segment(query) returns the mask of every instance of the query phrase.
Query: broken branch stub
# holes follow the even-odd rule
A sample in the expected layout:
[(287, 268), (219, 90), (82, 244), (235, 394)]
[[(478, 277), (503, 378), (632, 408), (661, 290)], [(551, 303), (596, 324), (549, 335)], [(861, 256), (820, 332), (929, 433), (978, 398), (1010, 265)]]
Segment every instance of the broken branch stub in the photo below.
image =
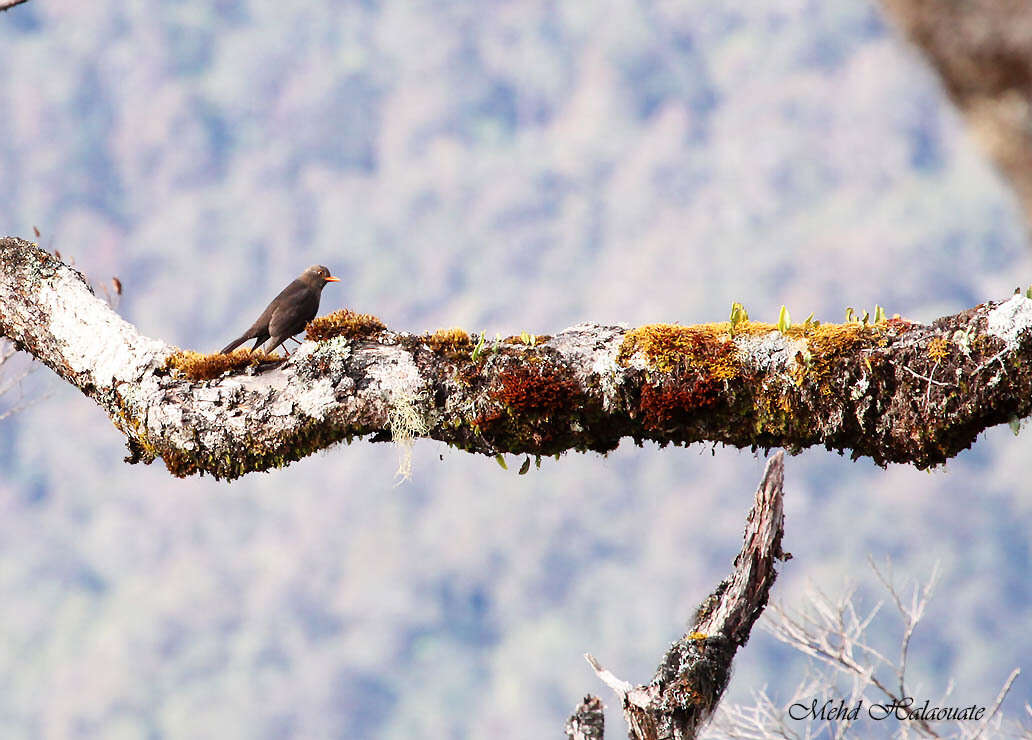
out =
[(781, 548), (784, 527), (783, 502), (784, 454), (779, 450), (769, 460), (747, 519), (743, 547), (734, 562), (734, 570), (700, 606), (688, 631), (668, 649), (650, 683), (636, 686), (618, 678), (589, 654), (585, 656), (599, 678), (618, 695), (633, 740), (688, 740), (695, 738), (713, 714), (729, 681), (732, 663), (738, 649), (746, 644), (753, 626), (767, 604), (771, 588), (776, 578), (775, 562), (791, 558)]

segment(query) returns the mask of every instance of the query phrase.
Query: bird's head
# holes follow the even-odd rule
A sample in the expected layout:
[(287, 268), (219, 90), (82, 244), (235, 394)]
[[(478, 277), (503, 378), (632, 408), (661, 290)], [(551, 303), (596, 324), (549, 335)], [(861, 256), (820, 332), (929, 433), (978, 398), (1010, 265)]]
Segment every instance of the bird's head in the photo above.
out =
[(328, 282), (340, 282), (339, 278), (332, 275), (330, 271), (327, 267), (320, 265), (312, 265), (302, 274), (301, 279), (313, 287), (320, 289)]

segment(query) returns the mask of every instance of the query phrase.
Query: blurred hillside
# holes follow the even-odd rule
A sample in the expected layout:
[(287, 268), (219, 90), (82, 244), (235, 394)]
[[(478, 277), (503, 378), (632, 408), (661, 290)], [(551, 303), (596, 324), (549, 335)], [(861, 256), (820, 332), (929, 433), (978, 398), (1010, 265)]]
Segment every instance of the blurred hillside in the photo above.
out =
[[(33, 227), (95, 280), (118, 274), (127, 289), (119, 311), (146, 333), (183, 346), (211, 351), (247, 325), (275, 293), (309, 263), (327, 263), (345, 282), (324, 292), (324, 312), (348, 305), (411, 331), (453, 325), (504, 333), (549, 333), (582, 320), (637, 323), (722, 320), (734, 299), (770, 321), (784, 302), (796, 316), (838, 320), (847, 304), (929, 320), (1028, 285), (1032, 264), (1014, 199), (971, 142), (929, 72), (864, 0), (760, 0), (736, 11), (715, 0), (582, 3), (518, 2), (33, 2), (0, 16), (0, 233), (31, 237)], [(161, 466), (126, 466), (123, 440), (100, 411), (40, 370), (31, 382), (48, 397), (0, 429), (0, 737), (373, 738), (556, 737), (576, 700), (601, 687), (580, 656), (588, 650), (627, 680), (644, 680), (697, 604), (728, 570), (763, 463), (746, 451), (623, 447), (608, 457), (568, 455), (526, 475), (429, 443), (416, 444), (413, 481), (395, 487), (396, 449), (361, 442), (231, 484), (171, 479)], [(774, 595), (791, 605), (810, 581), (835, 594), (851, 579), (865, 600), (882, 598), (865, 558), (891, 556), (897, 573), (921, 579), (941, 561), (943, 583), (911, 650), (916, 689), (935, 699), (955, 677), (957, 702), (989, 704), (1012, 667), (1024, 667), (1007, 708), (1014, 715), (1032, 693), (1032, 587), (1027, 576), (1032, 510), (1028, 437), (1002, 428), (940, 471), (882, 470), (816, 449), (787, 461), (787, 563)], [(762, 684), (788, 691), (804, 676), (804, 663), (758, 633), (739, 660), (731, 693), (741, 701)], [(870, 724), (864, 736), (893, 729)]]

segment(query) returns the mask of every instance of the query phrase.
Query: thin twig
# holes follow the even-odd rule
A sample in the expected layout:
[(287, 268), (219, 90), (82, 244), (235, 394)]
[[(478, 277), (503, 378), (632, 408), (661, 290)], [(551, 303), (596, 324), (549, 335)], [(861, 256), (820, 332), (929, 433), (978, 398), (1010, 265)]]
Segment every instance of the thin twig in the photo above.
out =
[(977, 740), (988, 725), (993, 716), (997, 713), (1015, 681), (1020, 674), (1020, 668), (1015, 668), (1009, 676), (994, 702), (990, 711), (981, 725), (973, 740)]

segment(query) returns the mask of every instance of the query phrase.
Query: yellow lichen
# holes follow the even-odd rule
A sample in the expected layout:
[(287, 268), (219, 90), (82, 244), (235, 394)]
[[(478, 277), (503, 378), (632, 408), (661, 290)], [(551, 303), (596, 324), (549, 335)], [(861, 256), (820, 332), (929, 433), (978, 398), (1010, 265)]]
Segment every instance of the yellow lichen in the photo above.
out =
[(938, 362), (945, 358), (949, 355), (949, 340), (943, 337), (937, 337), (929, 343), (928, 352), (928, 356), (933, 360)]
[(350, 339), (355, 339), (372, 336), (387, 328), (377, 317), (369, 314), (360, 314), (347, 309), (343, 309), (312, 320), (307, 326), (306, 333), (307, 338), (314, 341), (323, 341), (340, 336)]
[(187, 350), (177, 352), (166, 359), (165, 368), (170, 369), (191, 380), (198, 381), (214, 379), (229, 371), (239, 371), (247, 367), (253, 367), (265, 363), (282, 361), (281, 356), (260, 350), (251, 351), (245, 348), (241, 348), (229, 354), (204, 354)]

